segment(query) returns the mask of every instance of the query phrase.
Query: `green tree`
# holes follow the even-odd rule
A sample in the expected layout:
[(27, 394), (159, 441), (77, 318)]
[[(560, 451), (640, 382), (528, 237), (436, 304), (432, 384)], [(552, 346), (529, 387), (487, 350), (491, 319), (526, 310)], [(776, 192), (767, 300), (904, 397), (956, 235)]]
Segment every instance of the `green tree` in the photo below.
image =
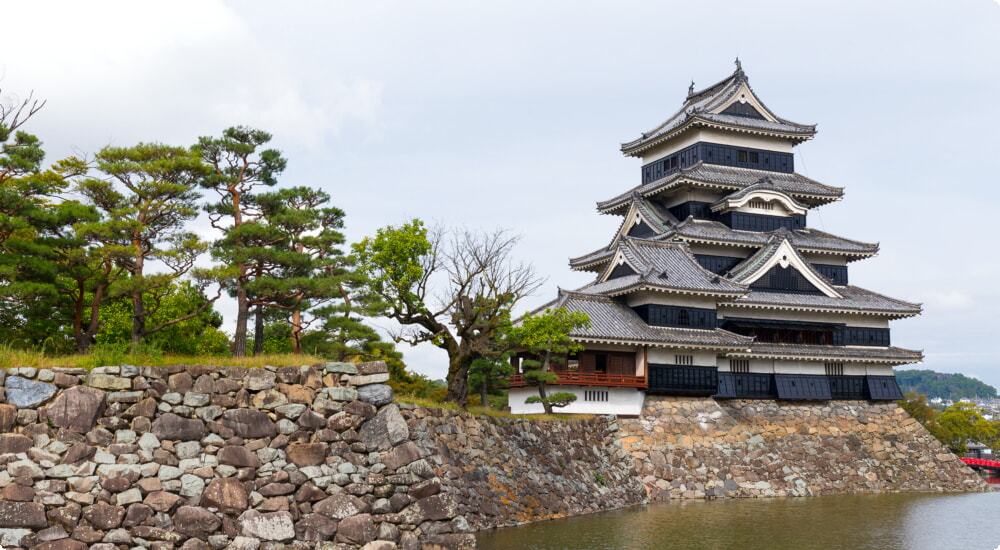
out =
[(984, 443), (994, 440), (997, 436), (997, 429), (983, 417), (983, 411), (973, 403), (961, 402), (949, 407), (937, 417), (937, 428), (930, 431), (957, 455), (963, 455), (967, 450), (967, 442), (980, 442)]
[[(530, 265), (514, 263), (509, 256), (518, 239), (502, 229), (488, 234), (466, 230), (447, 233), (441, 228), (430, 232), (419, 219), (399, 226), (379, 229), (375, 238), (369, 237), (353, 245), (361, 273), (367, 277), (380, 314), (396, 320), (403, 328), (392, 336), (398, 342), (405, 341), (413, 345), (428, 341), (447, 352), (449, 359), (447, 400), (466, 406), (468, 393), (468, 373), (473, 361), (496, 340), (498, 327), (509, 321), (510, 311), (520, 299), (534, 291), (541, 282)], [(435, 288), (433, 283), (439, 278), (443, 280)]]
[[(160, 303), (149, 319), (150, 324), (158, 324), (195, 313), (193, 317), (166, 326), (160, 331), (147, 338), (146, 344), (167, 353), (182, 355), (219, 355), (228, 353), (230, 344), (228, 337), (221, 329), (223, 318), (201, 294), (196, 286), (187, 280), (172, 283), (167, 291), (156, 295)], [(101, 311), (101, 329), (96, 340), (101, 344), (120, 345), (131, 345), (132, 310), (127, 302), (119, 300), (106, 305)], [(155, 298), (151, 294), (147, 300)]]
[[(128, 258), (120, 262), (129, 276), (116, 282), (116, 292), (131, 299), (133, 309), (131, 339), (133, 349), (146, 337), (166, 327), (198, 315), (200, 311), (154, 324), (148, 322), (170, 285), (189, 272), (195, 275), (199, 290), (203, 292), (213, 279), (206, 271), (192, 269), (195, 259), (208, 248), (195, 234), (183, 230), (183, 224), (197, 216), (196, 201), (200, 196), (195, 190), (197, 183), (209, 172), (200, 157), (183, 148), (154, 143), (141, 143), (132, 147), (105, 147), (96, 156), (97, 167), (108, 179), (87, 178), (79, 182), (78, 190), (103, 212), (105, 221), (89, 228), (88, 235), (120, 254)], [(147, 273), (146, 263), (157, 259), (169, 268), (169, 272)], [(217, 294), (202, 305), (202, 311), (218, 298)]]
[[(329, 302), (340, 296), (341, 287), (350, 276), (346, 267), (350, 263), (339, 247), (345, 240), (339, 229), (343, 228), (344, 212), (338, 208), (327, 206), (330, 198), (326, 192), (306, 187), (296, 187), (250, 197), (259, 206), (260, 216), (257, 222), (257, 234), (265, 236), (266, 241), (245, 249), (248, 264), (253, 266), (255, 277), (246, 286), (252, 297), (249, 303), (258, 307), (257, 319), (262, 320), (262, 308), (272, 308), (288, 312), (293, 353), (302, 354), (301, 337), (306, 322), (303, 317), (304, 310), (317, 303)], [(260, 348), (255, 337), (254, 353), (258, 353)], [(256, 335), (263, 322), (258, 321)]]
[(574, 401), (577, 397), (569, 392), (559, 392), (550, 396), (546, 393), (546, 385), (558, 381), (558, 376), (550, 371), (553, 363), (563, 363), (569, 354), (582, 350), (583, 346), (572, 339), (570, 335), (575, 329), (590, 327), (590, 319), (585, 313), (576, 311), (571, 312), (564, 308), (549, 309), (538, 315), (528, 315), (522, 318), (511, 334), (511, 341), (516, 348), (526, 351), (538, 359), (529, 359), (522, 362), (526, 369), (524, 374), (526, 382), (538, 386), (539, 396), (528, 398), (525, 403), (541, 403), (546, 413), (551, 415), (553, 407), (563, 407)]
[(255, 234), (239, 230), (244, 224), (254, 224), (261, 215), (252, 202), (245, 200), (254, 189), (261, 186), (274, 186), (277, 182), (277, 176), (285, 169), (287, 162), (277, 150), (263, 148), (273, 137), (267, 132), (242, 126), (226, 128), (221, 138), (201, 137), (194, 149), (211, 168), (211, 173), (201, 181), (202, 187), (212, 190), (219, 196), (219, 201), (206, 207), (212, 226), (224, 233), (224, 237), (213, 250), (213, 257), (225, 265), (224, 275), (228, 279), (230, 292), (237, 300), (237, 310), (233, 355), (239, 357), (245, 356), (250, 308), (250, 296), (246, 287), (256, 275), (255, 266), (248, 263), (240, 248), (246, 244), (241, 241)]

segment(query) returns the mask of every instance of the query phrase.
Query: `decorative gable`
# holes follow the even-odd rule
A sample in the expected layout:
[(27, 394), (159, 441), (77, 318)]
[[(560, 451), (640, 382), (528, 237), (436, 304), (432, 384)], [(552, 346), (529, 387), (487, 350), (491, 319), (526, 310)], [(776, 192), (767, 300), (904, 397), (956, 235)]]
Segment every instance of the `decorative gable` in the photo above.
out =
[(832, 298), (843, 298), (796, 250), (786, 237), (781, 237), (780, 242), (773, 241), (734, 269), (733, 280), (748, 285), (753, 289), (764, 290), (763, 289), (820, 293)]

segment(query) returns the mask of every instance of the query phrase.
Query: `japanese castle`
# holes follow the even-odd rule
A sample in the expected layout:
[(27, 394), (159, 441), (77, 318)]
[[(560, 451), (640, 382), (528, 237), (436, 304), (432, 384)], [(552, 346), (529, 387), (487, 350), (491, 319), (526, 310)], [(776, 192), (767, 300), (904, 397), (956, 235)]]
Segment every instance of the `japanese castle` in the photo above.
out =
[[(843, 198), (843, 188), (825, 185), (794, 172), (793, 147), (814, 137), (817, 128), (778, 117), (757, 97), (737, 59), (734, 74), (698, 92), (692, 83), (682, 108), (663, 123), (620, 147), (623, 154), (642, 159), (641, 180), (637, 186), (597, 204), (598, 213), (620, 216), (623, 222), (607, 246), (570, 260), (571, 269), (594, 272), (596, 281), (576, 291), (561, 290), (556, 300), (544, 306), (588, 313), (592, 326), (570, 333), (585, 349), (552, 368), (560, 378), (554, 391), (573, 391), (578, 399), (562, 412), (640, 414), (645, 394), (712, 397), (716, 399), (834, 400), (901, 400), (892, 366), (921, 362), (922, 352), (890, 346), (889, 320), (920, 315), (921, 305), (896, 299), (849, 284), (849, 263), (877, 255), (879, 245), (847, 239), (808, 226), (808, 211)], [(525, 398), (538, 393), (517, 374), (511, 378), (509, 401), (513, 413), (541, 412), (541, 405), (524, 405)]]

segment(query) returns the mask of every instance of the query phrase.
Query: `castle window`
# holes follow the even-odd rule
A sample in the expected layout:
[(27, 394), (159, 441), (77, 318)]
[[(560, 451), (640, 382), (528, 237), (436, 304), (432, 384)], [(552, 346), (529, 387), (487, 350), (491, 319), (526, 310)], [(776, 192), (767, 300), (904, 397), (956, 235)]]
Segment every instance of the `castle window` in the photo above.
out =
[(609, 399), (609, 392), (606, 390), (585, 390), (584, 393), (584, 401), (591, 402), (607, 402)]
[(678, 326), (690, 326), (690, 313), (686, 310), (682, 309), (677, 312), (677, 322)]
[(758, 199), (753, 199), (748, 202), (748, 206), (752, 208), (767, 210), (774, 210), (774, 205), (770, 202)]
[(737, 153), (737, 157), (738, 162), (747, 162), (747, 151), (743, 150), (738, 150)]
[(829, 376), (842, 376), (844, 373), (844, 364), (841, 362), (828, 362), (824, 364), (825, 368), (825, 373)]
[(730, 368), (731, 372), (738, 373), (750, 373), (750, 361), (746, 359), (730, 359)]
[(755, 164), (759, 162), (759, 157), (758, 152), (749, 152), (749, 162)]
[(693, 355), (675, 355), (675, 364), (683, 366), (693, 366)]

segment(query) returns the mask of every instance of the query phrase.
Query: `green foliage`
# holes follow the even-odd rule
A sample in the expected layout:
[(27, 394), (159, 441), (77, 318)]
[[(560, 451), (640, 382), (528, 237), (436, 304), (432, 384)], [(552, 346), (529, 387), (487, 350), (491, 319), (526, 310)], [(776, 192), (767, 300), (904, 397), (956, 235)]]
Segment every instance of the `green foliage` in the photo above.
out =
[(926, 396), (906, 393), (906, 399), (896, 402), (942, 443), (956, 454), (963, 455), (967, 450), (967, 444), (973, 442), (985, 444), (992, 447), (998, 441), (998, 424), (989, 422), (983, 417), (984, 411), (972, 403), (959, 402), (940, 412), (927, 404)]
[(997, 389), (978, 380), (961, 374), (941, 373), (929, 370), (906, 369), (908, 370), (896, 370), (896, 378), (903, 392), (926, 395), (931, 398), (937, 398), (953, 400), (977, 397), (985, 399), (997, 397)]
[(937, 416), (937, 428), (931, 432), (955, 453), (962, 456), (967, 450), (967, 442), (989, 442), (997, 438), (997, 428), (983, 417), (983, 410), (970, 403), (960, 402), (949, 407)]
[[(197, 155), (184, 148), (154, 143), (141, 143), (131, 147), (106, 147), (96, 154), (96, 167), (109, 178), (105, 179), (87, 178), (78, 182), (78, 190), (104, 214), (104, 221), (86, 227), (86, 235), (103, 244), (123, 259), (118, 262), (129, 274), (128, 278), (119, 279), (110, 291), (113, 295), (128, 296), (132, 303), (132, 326), (130, 336), (132, 345), (137, 346), (148, 336), (182, 319), (168, 319), (158, 324), (149, 322), (149, 318), (156, 314), (157, 300), (164, 295), (170, 285), (192, 270), (195, 259), (208, 248), (194, 233), (184, 231), (183, 224), (196, 217), (199, 195), (196, 190), (197, 182), (208, 174), (208, 168)], [(145, 269), (146, 262), (157, 259), (167, 265), (169, 272), (150, 274)], [(195, 270), (201, 293), (211, 281), (209, 275)]]
[(237, 301), (233, 353), (237, 357), (245, 357), (251, 296), (246, 288), (249, 283), (262, 275), (262, 267), (249, 261), (246, 248), (277, 244), (281, 240), (267, 242), (276, 237), (273, 228), (258, 228), (254, 222), (262, 215), (258, 205), (250, 198), (250, 193), (259, 186), (274, 186), (277, 182), (277, 177), (288, 165), (278, 150), (262, 148), (271, 140), (271, 135), (264, 131), (241, 126), (226, 128), (221, 138), (201, 137), (192, 151), (210, 168), (209, 173), (200, 182), (201, 187), (214, 191), (220, 200), (205, 207), (212, 226), (223, 232), (224, 237), (213, 245), (213, 257), (227, 266), (219, 272), (227, 288)]
[[(510, 261), (509, 255), (517, 239), (503, 230), (487, 233), (460, 231), (448, 233), (439, 228), (430, 233), (418, 219), (398, 227), (380, 228), (375, 238), (368, 237), (353, 246), (360, 272), (368, 279), (371, 291), (368, 301), (372, 314), (390, 317), (403, 326), (393, 337), (396, 342), (406, 341), (413, 345), (428, 341), (447, 352), (449, 357), (448, 384), (448, 399), (464, 407), (468, 396), (468, 376), (474, 359), (493, 358), (506, 327), (510, 325), (510, 312), (519, 300), (540, 284), (531, 267)], [(431, 289), (430, 282), (436, 273), (443, 284), (441, 288)]]
[(548, 371), (552, 362), (561, 362), (566, 354), (582, 350), (583, 346), (571, 339), (569, 335), (574, 330), (590, 327), (590, 320), (586, 313), (577, 311), (571, 312), (564, 308), (546, 309), (544, 313), (536, 315), (528, 315), (521, 319), (520, 324), (512, 330), (511, 339), (515, 347), (522, 349), (540, 358), (540, 369)]
[(558, 382), (558, 375), (554, 372), (535, 369), (532, 370), (525, 370), (524, 377), (526, 382), (531, 385), (548, 384)]
[(375, 238), (367, 237), (351, 246), (359, 261), (359, 271), (365, 275), (374, 294), (381, 298), (382, 315), (396, 316), (397, 312), (416, 312), (426, 310), (423, 300), (421, 285), (426, 280), (423, 259), (433, 251), (433, 245), (428, 238), (428, 231), (421, 220), (415, 219), (398, 227), (389, 226), (378, 229)]
[(593, 476), (596, 482), (603, 486), (606, 485), (606, 481), (602, 474), (601, 474), (597, 472), (593, 472)]
[[(229, 353), (229, 340), (227, 335), (220, 330), (223, 320), (221, 315), (209, 306), (193, 317), (170, 325), (148, 338), (144, 344), (167, 353), (189, 355), (216, 355)], [(132, 318), (132, 304), (119, 300), (107, 304), (101, 312), (102, 327), (97, 340), (103, 351), (121, 348), (122, 354), (127, 353), (131, 342)], [(173, 283), (160, 298), (155, 312), (148, 321), (152, 324), (158, 324), (166, 320), (182, 317), (198, 311), (205, 300), (190, 282)]]

